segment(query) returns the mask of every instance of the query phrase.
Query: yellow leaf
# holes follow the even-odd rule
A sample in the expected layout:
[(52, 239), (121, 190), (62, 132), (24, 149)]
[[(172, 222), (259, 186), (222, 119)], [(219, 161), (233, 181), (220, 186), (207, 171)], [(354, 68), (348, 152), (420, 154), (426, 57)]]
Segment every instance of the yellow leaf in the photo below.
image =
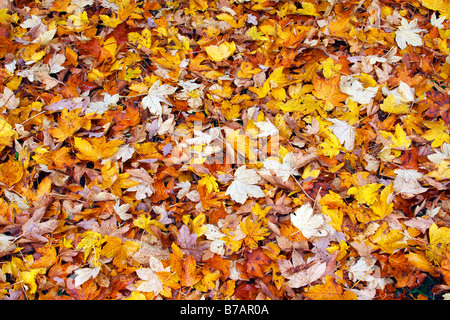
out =
[(11, 20), (12, 16), (8, 14), (7, 15), (8, 8), (4, 8), (0, 9), (0, 23), (5, 24), (9, 23)]
[(319, 70), (323, 70), (323, 74), (326, 79), (328, 79), (337, 74), (337, 73), (342, 67), (343, 66), (339, 64), (335, 64), (334, 60), (331, 58), (327, 58), (327, 59), (321, 62), (321, 67), (320, 65)]
[(16, 131), (12, 129), (12, 126), (7, 122), (3, 119), (0, 118), (0, 152), (6, 146), (11, 146), (14, 138), (18, 138), (18, 135)]
[(118, 27), (116, 26), (123, 22), (122, 21), (121, 19), (115, 18), (115, 14), (113, 12), (112, 14), (113, 16), (111, 17), (107, 15), (101, 15), (99, 16), (105, 26), (112, 28)]
[(190, 10), (201, 11), (205, 11), (208, 7), (208, 2), (205, 0), (189, 0), (189, 4)]
[(249, 90), (257, 94), (258, 98), (265, 98), (270, 90), (270, 84), (269, 80), (266, 80), (263, 85), (262, 87), (249, 87)]
[(167, 231), (167, 229), (160, 221), (150, 218), (152, 217), (148, 214), (141, 214), (140, 216), (133, 221), (133, 224), (138, 227), (145, 230), (151, 234), (156, 236), (152, 229), (151, 230), (151, 226), (155, 226), (164, 231)]
[(74, 145), (78, 150), (77, 157), (81, 160), (93, 161), (93, 162), (108, 158), (112, 156), (125, 141), (119, 140), (109, 140), (108, 143), (103, 135), (102, 137), (96, 138), (84, 139), (77, 137), (74, 138)]
[(430, 121), (424, 121), (423, 124), (430, 129), (423, 134), (422, 137), (430, 141), (432, 141), (431, 146), (435, 148), (441, 146), (445, 141), (445, 143), (449, 143), (450, 141), (450, 137), (448, 132), (447, 124), (446, 126), (445, 122), (441, 119), (440, 118), (438, 122)]
[(78, 243), (76, 249), (79, 250), (85, 250), (84, 258), (85, 262), (91, 251), (95, 248), (99, 248), (105, 241), (105, 237), (101, 234), (100, 233), (89, 230), (88, 230), (81, 235), (82, 240)]
[(206, 188), (207, 193), (211, 193), (213, 191), (217, 192), (219, 191), (218, 186), (218, 184), (215, 177), (212, 175), (207, 175), (198, 181), (198, 187), (201, 188), (203, 187)]
[(115, 38), (111, 36), (112, 37), (107, 38), (103, 44), (103, 47), (110, 53), (111, 57), (114, 57), (118, 46), (117, 47), (117, 42)]
[(316, 11), (316, 6), (315, 4), (304, 1), (301, 5), (303, 7), (295, 11), (295, 13), (302, 15), (306, 15), (317, 16), (318, 14), (317, 9)]
[(363, 186), (357, 187), (353, 187), (349, 188), (347, 193), (350, 195), (354, 195), (356, 200), (359, 202), (357, 203), (363, 204), (372, 205), (377, 199), (378, 194), (377, 191), (382, 185), (382, 184), (373, 183), (371, 184), (367, 184)]
[(255, 26), (251, 27), (246, 33), (252, 40), (268, 40), (268, 39), (265, 35), (264, 37), (264, 33), (258, 31), (257, 27)]
[(426, 253), (427, 258), (432, 261), (439, 264), (445, 256), (445, 251), (449, 248), (450, 240), (450, 228), (446, 227), (439, 227), (434, 223), (429, 229), (429, 241), (430, 245), (428, 247)]
[(272, 208), (273, 207), (267, 206), (263, 209), (261, 207), (258, 202), (255, 205), (251, 207), (251, 211), (256, 215), (262, 220), (266, 219), (266, 215)]
[(46, 268), (36, 268), (38, 269), (33, 269), (30, 271), (23, 271), (19, 272), (19, 277), (20, 281), (28, 287), (28, 293), (33, 294), (36, 292), (37, 288), (36, 280), (36, 276), (39, 274), (45, 274), (46, 272)]
[(72, 22), (73, 27), (77, 28), (77, 29), (82, 27), (85, 25), (89, 24), (89, 19), (86, 11), (82, 11), (84, 12), (78, 12), (69, 16), (68, 19), (69, 20)]
[(304, 170), (302, 174), (302, 179), (306, 179), (310, 177), (315, 178), (317, 178), (319, 176), (320, 172), (320, 170), (314, 169), (316, 170), (311, 170), (311, 166), (309, 163), (306, 168)]
[(203, 224), (206, 222), (206, 216), (202, 213), (200, 214), (192, 220), (191, 227), (192, 232), (197, 234), (197, 237), (199, 237), (203, 235), (206, 231), (207, 230), (207, 226)]
[(399, 249), (407, 247), (407, 244), (405, 240), (405, 236), (401, 230), (396, 229), (392, 230), (388, 230), (390, 226), (384, 221), (381, 226), (377, 230), (374, 235), (370, 236), (370, 240), (377, 244), (380, 248), (380, 249), (389, 254), (392, 254)]
[(427, 8), (436, 11), (440, 11), (438, 12), (442, 15), (440, 16), (445, 16), (448, 18), (450, 15), (450, 0), (420, 0), (423, 6)]
[(132, 294), (123, 300), (147, 300), (146, 296), (141, 292), (135, 291), (134, 291), (131, 293)]
[(333, 245), (326, 249), (329, 253), (333, 254), (336, 250), (340, 250), (339, 251), (338, 255), (336, 259), (338, 261), (346, 256), (348, 247), (348, 245), (345, 241), (341, 240), (340, 239), (339, 245)]
[(126, 266), (125, 262), (129, 255), (134, 252), (138, 250), (140, 246), (138, 243), (131, 241), (127, 241), (122, 244), (122, 240), (120, 238), (111, 236), (106, 236), (105, 240), (106, 244), (102, 248), (100, 254), (106, 258), (110, 258), (114, 257), (113, 264), (118, 267), (124, 267)]
[[(312, 92), (315, 97), (329, 103), (330, 106), (338, 107), (343, 105), (343, 101), (345, 101), (348, 95), (344, 93), (339, 89), (339, 85), (341, 77), (340, 76), (336, 76), (330, 79), (325, 79), (315, 78), (313, 82), (314, 88), (313, 92)], [(325, 110), (330, 111), (334, 108), (326, 107)]]
[(152, 45), (151, 37), (151, 33), (149, 29), (145, 28), (140, 32), (141, 33), (133, 32), (128, 33), (128, 42), (138, 47), (136, 48), (139, 49), (143, 47), (147, 49), (151, 49), (151, 43)]
[(393, 203), (390, 203), (389, 198), (393, 191), (393, 185), (392, 183), (383, 189), (383, 190), (380, 195), (379, 199), (376, 200), (370, 207), (372, 210), (374, 214), (373, 220), (377, 220), (382, 219), (393, 211)]
[(393, 143), (393, 147), (391, 144), (390, 148), (396, 148), (405, 149), (409, 147), (411, 143), (411, 139), (406, 139), (406, 134), (405, 132), (400, 125), (401, 124), (397, 124), (395, 128), (395, 134), (393, 134), (389, 132), (380, 130), (381, 135), (385, 138), (390, 138)]
[(341, 228), (343, 221), (343, 213), (342, 208), (347, 206), (346, 205), (340, 195), (332, 191), (328, 191), (330, 192), (320, 199), (319, 202), (322, 207), (322, 212), (331, 218), (331, 220), (328, 224), (332, 227), (339, 232), (341, 232)]
[(257, 222), (252, 221), (248, 215), (246, 219), (240, 222), (240, 226), (241, 230), (246, 236), (243, 242), (251, 249), (255, 249), (259, 246), (257, 242), (263, 239), (270, 234), (269, 230), (267, 228), (261, 227), (262, 222), (257, 221)]
[(409, 113), (410, 109), (407, 105), (403, 104), (397, 104), (394, 94), (390, 94), (389, 96), (384, 99), (383, 103), (380, 105), (380, 109), (385, 112), (389, 113), (400, 114), (404, 114)]
[(328, 130), (324, 130), (323, 132), (326, 136), (324, 140), (324, 142), (320, 143), (318, 147), (319, 151), (318, 152), (319, 156), (321, 154), (328, 157), (334, 157), (338, 155), (340, 151), (341, 147), (341, 144), (338, 138)]
[(215, 62), (218, 62), (226, 59), (232, 55), (235, 52), (236, 48), (234, 41), (230, 43), (225, 41), (218, 46), (214, 45), (210, 46), (208, 46), (204, 48), (209, 57)]

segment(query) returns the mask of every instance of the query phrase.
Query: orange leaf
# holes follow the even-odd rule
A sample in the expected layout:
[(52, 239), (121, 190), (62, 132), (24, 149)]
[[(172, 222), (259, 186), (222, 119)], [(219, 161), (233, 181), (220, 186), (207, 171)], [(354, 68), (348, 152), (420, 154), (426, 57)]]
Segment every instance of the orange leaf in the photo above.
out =
[(65, 107), (62, 111), (60, 116), (58, 120), (58, 126), (54, 128), (50, 128), (49, 131), (52, 136), (58, 140), (55, 141), (60, 142), (65, 141), (69, 137), (79, 130), (83, 124), (83, 119), (79, 115), (81, 109), (76, 109), (69, 112)]
[(339, 88), (340, 76), (336, 76), (331, 79), (325, 79), (315, 78), (313, 82), (314, 88), (312, 92), (315, 97), (325, 101), (325, 110), (328, 111), (327, 107), (327, 103), (332, 105), (335, 107), (342, 106), (344, 101), (349, 96), (341, 92)]
[(112, 140), (106, 141), (106, 139), (103, 135), (102, 137), (96, 138), (84, 139), (77, 137), (74, 138), (74, 145), (78, 150), (77, 157), (81, 160), (93, 161), (97, 161), (111, 157), (118, 149), (118, 147), (125, 142), (121, 140)]
[(67, 278), (66, 283), (65, 291), (73, 298), (77, 300), (94, 300), (97, 296), (98, 295), (97, 286), (93, 279), (90, 279), (78, 287), (75, 287), (74, 280), (75, 279)]
[(314, 300), (356, 300), (357, 298), (353, 292), (347, 291), (344, 292), (343, 288), (339, 285), (336, 282), (332, 277), (326, 275), (325, 280), (325, 284), (319, 285), (314, 286), (308, 289), (304, 294), (307, 298)]
[(0, 164), (0, 181), (6, 185), (11, 186), (17, 183), (22, 179), (23, 175), (23, 169), (21, 164), (17, 161), (16, 162), (13, 158), (9, 158), (11, 159), (7, 162)]
[(34, 269), (39, 268), (48, 268), (56, 263), (58, 260), (56, 249), (52, 246), (51, 245), (47, 245), (45, 246), (35, 250), (43, 256), (41, 257), (32, 264), (30, 268)]
[(196, 262), (193, 256), (189, 255), (183, 262), (182, 264), (182, 268), (181, 285), (184, 286), (192, 286), (194, 285), (201, 280), (202, 276), (197, 274), (196, 269)]

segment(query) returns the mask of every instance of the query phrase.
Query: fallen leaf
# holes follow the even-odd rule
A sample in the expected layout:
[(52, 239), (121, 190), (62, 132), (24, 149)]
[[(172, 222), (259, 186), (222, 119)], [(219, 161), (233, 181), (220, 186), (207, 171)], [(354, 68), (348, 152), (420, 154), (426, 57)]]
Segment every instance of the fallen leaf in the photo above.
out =
[(231, 199), (239, 203), (244, 204), (248, 197), (254, 197), (258, 198), (266, 196), (259, 186), (254, 185), (260, 181), (260, 177), (254, 169), (246, 169), (245, 164), (236, 170), (234, 176), (234, 180), (227, 189), (225, 194), (230, 195)]

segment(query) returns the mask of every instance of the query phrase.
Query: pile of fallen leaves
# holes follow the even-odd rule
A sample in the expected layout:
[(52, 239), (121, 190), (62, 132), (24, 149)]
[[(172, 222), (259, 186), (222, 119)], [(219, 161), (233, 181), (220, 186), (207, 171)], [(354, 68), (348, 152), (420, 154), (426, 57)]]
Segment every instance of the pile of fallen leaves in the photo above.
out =
[(176, 1), (100, 0), (0, 0), (0, 298), (9, 299), (445, 299), (450, 293), (450, 203), (448, 189), (450, 174), (449, 98), (450, 56), (450, 0), (304, 0), (294, 1), (202, 0)]

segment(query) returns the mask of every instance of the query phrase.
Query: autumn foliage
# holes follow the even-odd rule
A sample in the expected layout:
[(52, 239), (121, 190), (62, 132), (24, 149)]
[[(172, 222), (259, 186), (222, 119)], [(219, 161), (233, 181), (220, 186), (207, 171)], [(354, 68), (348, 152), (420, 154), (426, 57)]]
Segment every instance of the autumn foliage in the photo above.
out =
[(450, 194), (449, 78), (450, 1), (446, 0), (313, 0), (291, 1), (203, 0), (176, 1), (98, 0), (0, 1), (0, 298), (5, 299), (285, 299), (438, 299), (450, 297)]

